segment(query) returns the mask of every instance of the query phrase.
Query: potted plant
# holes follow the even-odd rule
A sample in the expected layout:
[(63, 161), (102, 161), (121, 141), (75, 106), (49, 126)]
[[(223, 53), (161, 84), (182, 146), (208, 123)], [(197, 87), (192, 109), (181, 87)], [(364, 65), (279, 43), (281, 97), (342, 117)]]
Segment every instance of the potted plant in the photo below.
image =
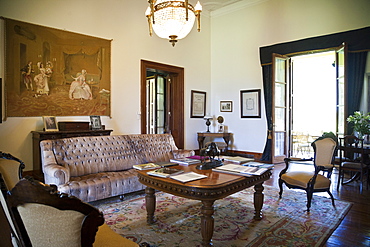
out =
[(347, 122), (353, 124), (353, 131), (356, 132), (357, 132), (358, 138), (363, 139), (365, 135), (366, 135), (370, 134), (370, 113), (363, 114), (363, 113), (359, 111), (355, 111), (353, 115), (351, 115), (347, 118)]

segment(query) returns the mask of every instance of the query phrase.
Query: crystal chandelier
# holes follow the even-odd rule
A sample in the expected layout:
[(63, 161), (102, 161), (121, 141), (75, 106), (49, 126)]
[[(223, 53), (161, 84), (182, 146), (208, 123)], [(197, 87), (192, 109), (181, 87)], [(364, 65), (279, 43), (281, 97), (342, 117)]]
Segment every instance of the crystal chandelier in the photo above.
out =
[(200, 33), (200, 14), (202, 10), (202, 7), (198, 1), (194, 8), (187, 0), (168, 1), (166, 0), (148, 0), (150, 6), (146, 10), (145, 14), (148, 20), (150, 37), (154, 31), (161, 38), (168, 39), (174, 47), (177, 41), (178, 40), (186, 37), (191, 30), (194, 24), (196, 17), (197, 19), (197, 29)]

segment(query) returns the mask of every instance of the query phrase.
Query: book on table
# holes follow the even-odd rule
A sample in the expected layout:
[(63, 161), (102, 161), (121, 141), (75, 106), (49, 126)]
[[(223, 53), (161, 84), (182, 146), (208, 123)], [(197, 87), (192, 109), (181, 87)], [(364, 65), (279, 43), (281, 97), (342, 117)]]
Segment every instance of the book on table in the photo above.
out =
[(175, 166), (179, 164), (172, 162), (168, 161), (164, 161), (162, 162), (155, 162), (147, 163), (143, 164), (133, 165), (133, 168), (140, 170), (145, 170), (158, 168), (165, 167)]
[(254, 158), (249, 158), (238, 156), (222, 156), (221, 158), (225, 160), (223, 161), (226, 161), (239, 164), (245, 163), (249, 162), (254, 161)]
[(181, 173), (183, 174), (173, 175), (169, 177), (171, 178), (184, 183), (191, 181), (197, 180), (200, 179), (205, 178), (208, 176), (201, 174), (200, 174), (193, 172), (192, 172)]
[(153, 163), (147, 163), (143, 164), (133, 165), (133, 168), (140, 170), (145, 170), (158, 168), (162, 167), (160, 165)]
[(222, 172), (236, 175), (249, 176), (256, 175), (260, 175), (270, 169), (266, 168), (263, 168), (246, 166), (235, 164), (227, 164), (213, 169), (213, 171)]
[(179, 163), (177, 164), (183, 165), (187, 165), (200, 163), (201, 161), (197, 159), (185, 158), (179, 158), (177, 159), (170, 159), (170, 162)]
[(169, 167), (164, 167), (152, 171), (148, 171), (147, 174), (150, 175), (166, 178), (171, 176), (183, 173), (185, 172), (182, 170)]

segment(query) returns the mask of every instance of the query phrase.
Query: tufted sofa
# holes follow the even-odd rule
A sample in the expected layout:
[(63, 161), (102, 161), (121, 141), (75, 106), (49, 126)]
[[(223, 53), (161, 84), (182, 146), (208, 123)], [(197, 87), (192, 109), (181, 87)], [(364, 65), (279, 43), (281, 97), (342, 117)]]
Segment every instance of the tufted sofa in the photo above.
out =
[(131, 135), (118, 135), (68, 138), (51, 140), (45, 140), (40, 143), (41, 150), (42, 168), (46, 184), (53, 184), (57, 185), (60, 192), (67, 193), (77, 197), (86, 202), (93, 201), (137, 191), (144, 189), (144, 186), (139, 182), (133, 165), (151, 162), (156, 162), (167, 161), (172, 158), (179, 158), (194, 155), (194, 151), (190, 150), (179, 150), (176, 146), (172, 135), (168, 134), (133, 134)]

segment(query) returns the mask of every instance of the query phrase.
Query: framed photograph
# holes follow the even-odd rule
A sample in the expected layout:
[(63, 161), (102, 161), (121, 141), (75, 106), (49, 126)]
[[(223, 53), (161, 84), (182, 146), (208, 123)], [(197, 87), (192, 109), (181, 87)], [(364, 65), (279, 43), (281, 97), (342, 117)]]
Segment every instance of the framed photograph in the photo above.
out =
[(220, 112), (232, 112), (232, 101), (220, 101)]
[(102, 129), (101, 119), (100, 116), (90, 116), (91, 128), (94, 130), (98, 130)]
[(43, 116), (44, 130), (47, 131), (58, 131), (58, 127), (57, 123), (56, 118), (55, 116)]
[(260, 118), (261, 116), (261, 91), (260, 89), (256, 89), (254, 90), (242, 90), (240, 91), (241, 109), (241, 118)]
[(203, 118), (206, 114), (206, 92), (196, 91), (192, 90), (191, 93), (191, 118)]

